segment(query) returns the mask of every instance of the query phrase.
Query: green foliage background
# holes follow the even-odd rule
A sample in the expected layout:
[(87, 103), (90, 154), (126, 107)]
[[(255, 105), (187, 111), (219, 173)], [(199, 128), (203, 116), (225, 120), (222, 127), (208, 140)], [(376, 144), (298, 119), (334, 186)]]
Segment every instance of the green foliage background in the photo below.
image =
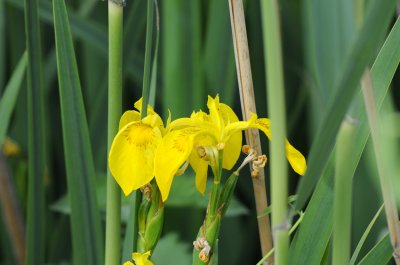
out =
[[(46, 168), (42, 177), (44, 201), (43, 253), (44, 264), (73, 264), (74, 258), (71, 228), (85, 224), (71, 217), (71, 209), (66, 196), (69, 192), (72, 197), (75, 191), (71, 188), (89, 184), (80, 182), (80, 166), (75, 167), (76, 183), (67, 187), (67, 168), (75, 168), (66, 162), (68, 158), (64, 153), (63, 138), (85, 139), (87, 127), (90, 142), (68, 144), (69, 157), (82, 153), (89, 168), (85, 168), (87, 174), (94, 174), (91, 188), (95, 191), (100, 215), (95, 208), (91, 209), (101, 222), (101, 231), (96, 243), (103, 245), (105, 212), (107, 149), (107, 3), (93, 0), (66, 2), (79, 76), (72, 85), (65, 82), (64, 88), (82, 89), (64, 91), (61, 100), (82, 92), (84, 103), (71, 101), (61, 110), (56, 68), (63, 75), (60, 65), (74, 68), (59, 59), (57, 68), (52, 1), (38, 0), (38, 9), (41, 34), (33, 37), (40, 38), (42, 58), (30, 68), (33, 75), (43, 74), (43, 116), (42, 149)], [(307, 156), (328, 111), (327, 107), (337, 92), (338, 77), (350, 57), (348, 52), (356, 37), (362, 16), (375, 1), (349, 0), (306, 0), (302, 1), (282, 0), (280, 6), (284, 61), (288, 137), (292, 144)], [(159, 0), (160, 32), (155, 108), (165, 119), (170, 109), (173, 118), (189, 115), (195, 109), (206, 109), (207, 95), (220, 95), (221, 101), (233, 107), (240, 117), (240, 105), (227, 0)], [(22, 219), (26, 224), (29, 205), (28, 194), (28, 178), (29, 156), (39, 156), (34, 152), (30, 152), (28, 120), (32, 111), (28, 102), (32, 99), (17, 63), (25, 58), (26, 42), (24, 0), (0, 0), (0, 143), (3, 132), (21, 147), (21, 155), (5, 158), (18, 203), (21, 207)], [(174, 181), (166, 211), (163, 235), (154, 255), (154, 264), (165, 264), (166, 260), (174, 260), (171, 264), (190, 264), (192, 244), (203, 219), (207, 198), (195, 192), (193, 173), (189, 172)], [(230, 211), (223, 221), (219, 245), (220, 264), (255, 264), (261, 259), (251, 179), (243, 169)], [(128, 0), (124, 9), (123, 70), (123, 110), (133, 109), (133, 103), (141, 96), (145, 45), (146, 0)], [(304, 249), (310, 249), (315, 259), (308, 264), (325, 264), (330, 250), (328, 242), (331, 233), (332, 211), (332, 178), (326, 177), (317, 187), (323, 187), (313, 194), (314, 203), (308, 221), (304, 220), (303, 235), (313, 235), (323, 241), (314, 246), (312, 239), (295, 235), (291, 249), (294, 259), (291, 264), (304, 264), (299, 257)], [(355, 172), (353, 186), (352, 244), (353, 251), (366, 228), (382, 203), (372, 146), (368, 143)], [(245, 2), (246, 21), (257, 109), (259, 117), (267, 117), (265, 72), (260, 3), (252, 0)], [(400, 47), (400, 31), (393, 31), (393, 44), (386, 51), (388, 65), (378, 65), (374, 70), (378, 80), (392, 81), (388, 96), (383, 104), (384, 108), (397, 109), (399, 100), (397, 71), (392, 78), (390, 71), (395, 71), (400, 60), (395, 53)], [(376, 47), (371, 48), (372, 54), (363, 54), (371, 67), (395, 21), (394, 9), (392, 13), (384, 14), (390, 22), (389, 28), (376, 22), (382, 36), (365, 36), (365, 40), (375, 39)], [(10, 265), (16, 263), (3, 215), (0, 219), (0, 265)], [(356, 262), (361, 260), (387, 232), (383, 213), (372, 228)], [(383, 264), (390, 259), (390, 246), (386, 237), (378, 262), (364, 264)], [(121, 240), (126, 236), (124, 232), (129, 210), (129, 198), (123, 198), (122, 214), (123, 226)], [(291, 171), (289, 194), (295, 194), (300, 178)], [(7, 90), (14, 91), (16, 102), (9, 96), (5, 99)], [(263, 150), (268, 155), (268, 141), (264, 138)], [(316, 165), (317, 171), (326, 173), (325, 167)], [(62, 125), (62, 115), (72, 121)], [(360, 109), (358, 103), (352, 103), (351, 108)], [(394, 125), (393, 132), (399, 134), (398, 126)], [(312, 258), (305, 254), (303, 258), (308, 262)], [(375, 21), (384, 21), (385, 17), (377, 17)], [(89, 202), (83, 208), (97, 203)], [(337, 112), (347, 112), (347, 107)], [(1, 214), (6, 214), (0, 206)]]

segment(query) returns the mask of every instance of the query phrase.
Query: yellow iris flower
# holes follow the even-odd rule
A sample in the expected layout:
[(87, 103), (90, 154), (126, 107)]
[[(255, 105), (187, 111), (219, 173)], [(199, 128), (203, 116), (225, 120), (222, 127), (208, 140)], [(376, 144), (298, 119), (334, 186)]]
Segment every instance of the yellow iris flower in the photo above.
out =
[[(219, 102), (219, 95), (214, 98), (208, 97), (207, 106), (209, 110), (209, 114), (202, 112), (194, 112), (190, 118), (184, 118), (173, 121), (168, 127), (168, 133), (160, 141), (156, 150), (155, 156), (154, 173), (164, 202), (168, 197), (173, 179), (176, 173), (185, 161), (188, 161), (196, 173), (196, 186), (199, 192), (204, 193), (206, 185), (208, 162), (200, 158), (197, 152), (197, 146), (214, 146), (223, 151), (223, 162), (222, 167), (229, 170), (233, 167), (239, 157), (242, 143), (242, 136), (241, 131), (251, 128), (261, 129), (269, 139), (271, 138), (270, 131), (270, 120), (265, 118), (257, 119), (257, 115), (253, 114), (249, 121), (240, 121), (232, 109), (227, 105)], [(303, 175), (306, 169), (306, 162), (303, 155), (286, 141), (286, 150), (287, 158), (292, 167), (298, 174)]]
[(150, 251), (147, 252), (142, 254), (143, 253), (132, 253), (132, 260), (135, 262), (128, 261), (123, 264), (124, 265), (153, 265), (153, 264), (149, 259), (150, 255)]
[[(143, 186), (151, 181), (154, 176), (154, 156), (157, 148), (162, 139), (162, 137), (165, 133), (166, 129), (160, 116), (148, 105), (148, 115), (144, 118), (140, 120), (140, 112), (135, 110), (125, 112), (120, 119), (119, 130), (113, 141), (109, 155), (109, 167), (112, 174), (119, 185), (122, 189), (125, 195), (129, 195), (133, 191)], [(139, 99), (134, 105), (137, 110), (141, 110), (142, 104), (142, 99)]]

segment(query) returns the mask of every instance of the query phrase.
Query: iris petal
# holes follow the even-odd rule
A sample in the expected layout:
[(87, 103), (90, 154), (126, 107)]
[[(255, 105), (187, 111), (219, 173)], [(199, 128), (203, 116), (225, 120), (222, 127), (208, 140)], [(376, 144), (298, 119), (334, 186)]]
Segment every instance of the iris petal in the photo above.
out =
[(157, 149), (155, 157), (155, 171), (154, 171), (157, 183), (161, 193), (163, 201), (167, 199), (169, 194), (173, 179), (180, 166), (187, 160), (192, 150), (194, 138), (196, 134), (198, 134), (201, 130), (194, 128), (185, 128), (185, 129), (173, 131), (165, 135)]
[(129, 195), (133, 190), (137, 189), (146, 184), (153, 178), (154, 166), (154, 158), (156, 149), (162, 138), (159, 128), (151, 126), (140, 121), (129, 123), (122, 128), (115, 137), (110, 150), (109, 159), (109, 164), (110, 170), (115, 179), (123, 191), (125, 195)]
[(131, 111), (127, 111), (121, 116), (119, 124), (119, 130), (123, 128), (126, 125), (131, 122), (138, 121), (140, 120), (140, 114), (138, 111), (130, 110)]
[(210, 146), (215, 145), (215, 139), (206, 134), (197, 134), (194, 140), (193, 150), (192, 151), (190, 155), (189, 160), (191, 166), (195, 172), (196, 174), (195, 178), (196, 182), (196, 187), (199, 192), (203, 194), (204, 194), (206, 188), (207, 176), (208, 167), (209, 163), (203, 159), (199, 157), (197, 150), (197, 147), (202, 146)]
[[(300, 175), (304, 175), (306, 170), (306, 161), (305, 157), (286, 140), (285, 142), (286, 156), (290, 164), (294, 171)], [(260, 118), (253, 124), (255, 124), (255, 128), (257, 128), (263, 131), (267, 137), (271, 140), (270, 121), (269, 119), (265, 118)]]

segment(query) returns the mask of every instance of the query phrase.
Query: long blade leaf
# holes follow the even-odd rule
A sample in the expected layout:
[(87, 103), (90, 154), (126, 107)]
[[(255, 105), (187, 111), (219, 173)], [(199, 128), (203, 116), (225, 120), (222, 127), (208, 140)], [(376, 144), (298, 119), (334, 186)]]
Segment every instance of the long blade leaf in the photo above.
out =
[(95, 174), (87, 124), (80, 83), (67, 13), (65, 4), (63, 0), (54, 0), (53, 3), (56, 47), (59, 87), (65, 158), (67, 174), (67, 181), (69, 192), (69, 197), (71, 208), (71, 219), (74, 261), (74, 264), (102, 264), (104, 260), (103, 247), (103, 241), (100, 226), (100, 221), (99, 214), (96, 202), (94, 179)]
[(9, 126), (10, 117), (15, 106), (18, 95), (21, 87), (22, 81), (23, 81), (27, 63), (27, 56), (26, 51), (22, 56), (9, 81), (6, 87), (3, 95), (0, 100), (0, 145), (2, 144), (7, 131)]
[[(328, 166), (322, 176), (312, 198), (309, 203), (302, 223), (299, 229), (297, 237), (291, 246), (291, 264), (303, 264), (302, 259), (307, 256), (307, 264), (318, 264), (322, 258), (325, 248), (328, 244), (332, 229), (332, 219), (327, 217), (332, 215), (333, 207), (332, 203), (333, 175)], [(377, 102), (377, 106), (380, 108), (385, 97), (394, 74), (400, 61), (400, 49), (397, 48), (400, 46), (400, 19), (398, 19), (393, 27), (374, 64), (371, 71), (375, 91), (374, 92)], [(369, 136), (369, 129), (363, 104), (361, 102), (353, 118), (359, 121), (359, 125), (356, 130), (355, 135), (355, 145), (353, 156), (348, 158), (350, 163), (355, 171)], [(323, 230), (313, 229), (314, 224), (318, 224), (316, 228), (320, 227)], [(311, 211), (316, 207), (320, 207), (318, 211)], [(304, 246), (315, 246), (312, 248), (304, 248)], [(330, 185), (325, 185), (320, 183), (327, 183)]]
[(45, 244), (44, 231), (45, 227), (44, 210), (44, 186), (43, 179), (45, 171), (45, 162), (44, 119), (44, 91), (42, 71), (42, 60), (40, 32), (40, 26), (38, 14), (38, 0), (25, 0), (25, 25), (26, 47), (28, 60), (27, 75), (27, 103), (28, 125), (28, 191), (27, 214), (26, 249), (26, 264), (32, 265), (44, 263)]
[(347, 111), (355, 93), (359, 87), (358, 84), (365, 67), (373, 58), (374, 53), (380, 40), (389, 24), (391, 16), (387, 14), (393, 14), (397, 2), (393, 0), (384, 1), (376, 0), (371, 5), (363, 25), (356, 39), (344, 64), (341, 72), (334, 88), (335, 94), (329, 104), (322, 123), (311, 148), (310, 155), (308, 160), (309, 166), (305, 175), (300, 182), (298, 190), (298, 199), (295, 206), (297, 210), (303, 207), (322, 173), (325, 166), (334, 146), (335, 138), (341, 122), (344, 116)]

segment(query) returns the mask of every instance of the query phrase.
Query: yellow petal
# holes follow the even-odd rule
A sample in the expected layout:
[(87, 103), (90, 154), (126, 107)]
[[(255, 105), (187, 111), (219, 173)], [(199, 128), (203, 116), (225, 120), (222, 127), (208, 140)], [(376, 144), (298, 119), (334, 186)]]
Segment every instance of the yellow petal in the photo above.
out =
[(124, 265), (134, 265), (131, 261), (127, 261), (122, 264)]
[(296, 149), (286, 140), (286, 155), (289, 162), (294, 171), (300, 175), (304, 175), (307, 167), (305, 157)]
[(195, 135), (199, 133), (199, 129), (193, 128), (185, 128), (185, 129), (173, 131), (165, 135), (157, 149), (155, 157), (155, 166), (154, 170), (157, 183), (161, 193), (164, 202), (168, 197), (169, 193), (172, 183), (175, 174), (183, 163), (187, 160), (192, 150), (193, 146), (193, 142)]
[[(134, 103), (134, 106), (140, 113), (142, 109), (142, 102), (143, 98), (140, 98), (139, 100)], [(147, 113), (149, 115), (153, 114), (155, 113), (153, 108), (149, 105), (148, 104)]]
[(123, 191), (125, 195), (130, 194), (133, 190), (137, 189), (146, 184), (153, 178), (154, 166), (154, 157), (156, 149), (162, 138), (159, 128), (151, 126), (140, 121), (132, 122), (122, 128), (115, 137), (110, 150), (109, 159), (109, 166), (112, 174)]
[(231, 170), (237, 161), (240, 155), (242, 146), (242, 132), (240, 131), (235, 133), (228, 139), (228, 140), (225, 144), (223, 155), (223, 168), (228, 169), (226, 170)]
[(231, 108), (227, 105), (223, 103), (220, 103), (219, 106), (220, 113), (225, 125), (227, 125), (231, 123), (239, 121), (238, 117), (237, 116)]
[(225, 142), (229, 140), (230, 137), (232, 137), (232, 135), (238, 132), (251, 128), (258, 128), (255, 124), (257, 120), (257, 115), (253, 113), (251, 117), (248, 121), (241, 121), (233, 122), (227, 125), (224, 130), (224, 140)]
[(199, 192), (203, 194), (204, 194), (206, 188), (207, 176), (208, 167), (209, 163), (203, 159), (200, 158), (197, 151), (197, 147), (200, 146), (210, 146), (215, 145), (215, 140), (211, 137), (208, 135), (203, 134), (198, 134), (195, 138), (193, 150), (190, 155), (189, 160), (191, 166), (195, 172), (196, 174), (195, 178), (196, 182), (196, 187)]
[(134, 261), (135, 265), (153, 265), (153, 264), (149, 259), (150, 255), (150, 251), (146, 251), (148, 252), (141, 254), (143, 253), (132, 253), (132, 260)]
[(138, 111), (134, 111), (130, 110), (132, 111), (126, 111), (121, 117), (119, 124), (119, 130), (123, 128), (126, 125), (131, 122), (138, 121), (140, 120), (140, 113)]
[[(234, 166), (240, 155), (242, 143), (242, 133), (240, 129), (235, 132), (231, 133), (228, 126), (228, 134), (227, 140), (225, 144), (224, 151), (223, 164), (223, 168), (230, 170)], [(232, 109), (226, 104), (220, 103), (219, 105), (220, 113), (225, 125), (226, 126), (232, 123), (236, 123), (240, 120), (238, 118)], [(244, 127), (248, 127), (247, 123)], [(225, 126), (224, 131), (227, 128)]]
[[(306, 170), (306, 161), (305, 157), (286, 140), (285, 142), (286, 156), (290, 164), (294, 171), (300, 175), (304, 175)], [(270, 121), (269, 119), (265, 118), (259, 118), (255, 123), (255, 127), (263, 131), (267, 137), (271, 140)]]
[(220, 131), (222, 130), (224, 126), (224, 122), (222, 117), (221, 116), (220, 110), (219, 95), (217, 95), (214, 100), (212, 97), (208, 96), (208, 100), (207, 105), (210, 115), (209, 113), (210, 120), (218, 129)]

